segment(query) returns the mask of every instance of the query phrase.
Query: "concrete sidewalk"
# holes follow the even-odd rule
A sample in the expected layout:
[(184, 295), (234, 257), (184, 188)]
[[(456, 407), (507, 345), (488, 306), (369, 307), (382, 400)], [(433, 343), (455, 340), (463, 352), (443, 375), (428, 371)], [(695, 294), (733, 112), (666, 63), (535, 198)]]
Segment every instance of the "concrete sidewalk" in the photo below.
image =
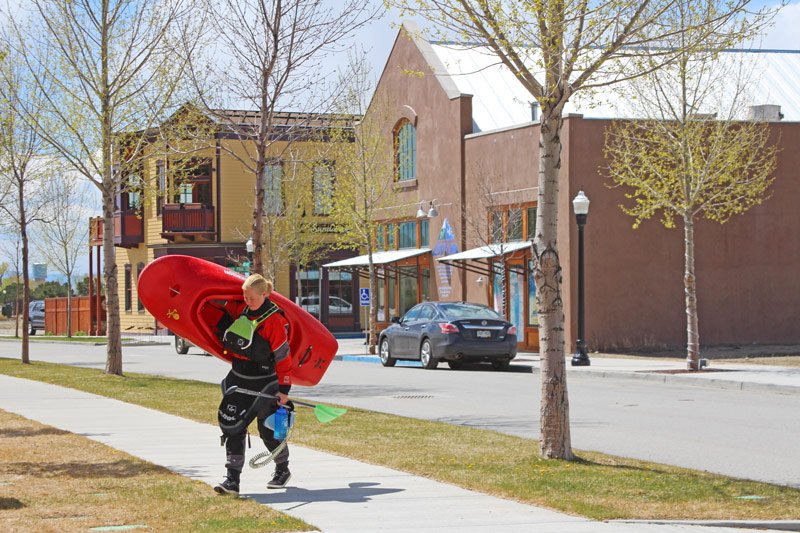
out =
[[(293, 478), (286, 490), (267, 491), (264, 487), (271, 471), (246, 469), (243, 476), (242, 494), (308, 522), (326, 532), (386, 531), (397, 532), (524, 532), (581, 533), (585, 532), (660, 533), (699, 531), (712, 533), (754, 531), (740, 528), (704, 527), (687, 524), (609, 523), (597, 522), (478, 493), (410, 474), (292, 445)], [(85, 436), (181, 474), (212, 485), (222, 479), (224, 452), (218, 445), (219, 428), (111, 399), (48, 384), (0, 375), (0, 408), (63, 430)]]
[[(758, 389), (800, 394), (800, 367), (789, 367), (740, 363), (716, 363), (712, 360), (702, 372), (684, 373), (686, 362), (666, 359), (662, 360), (647, 357), (635, 358), (594, 357), (590, 356), (591, 365), (587, 367), (573, 367), (567, 362), (568, 373), (588, 374), (600, 377), (619, 377), (661, 382), (672, 382), (692, 385), (711, 386), (729, 389), (750, 390)], [(380, 364), (378, 356), (368, 354), (363, 339), (340, 339), (337, 359), (347, 361)], [(520, 352), (512, 362), (513, 366), (525, 366), (530, 368), (532, 372), (538, 372), (540, 367), (539, 354), (528, 352)], [(418, 361), (398, 361), (397, 365), (420, 366)]]

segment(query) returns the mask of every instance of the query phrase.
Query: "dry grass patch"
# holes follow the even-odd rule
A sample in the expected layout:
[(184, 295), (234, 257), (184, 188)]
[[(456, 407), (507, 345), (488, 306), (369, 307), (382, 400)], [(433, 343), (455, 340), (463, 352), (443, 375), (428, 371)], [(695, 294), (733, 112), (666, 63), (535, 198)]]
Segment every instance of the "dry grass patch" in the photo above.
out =
[(79, 531), (84, 532), (93, 527), (128, 525), (141, 525), (152, 531), (192, 532), (197, 531), (307, 531), (313, 528), (300, 521), (249, 500), (237, 500), (216, 495), (207, 485), (191, 480), (88, 439), (35, 422), (0, 410), (0, 530), (6, 532), (39, 531), (66, 532)]
[[(292, 442), (313, 448), (425, 476), (482, 492), (597, 519), (800, 519), (800, 490), (590, 452), (576, 452), (581, 459), (571, 462), (540, 459), (536, 441), (494, 432), (355, 409), (330, 424), (319, 424), (310, 409), (298, 409), (298, 421)], [(219, 387), (213, 384), (142, 375), (110, 376), (96, 370), (41, 363), (22, 365), (17, 360), (0, 359), (0, 373), (59, 384), (145, 406), (206, 423), (216, 424), (215, 415), (220, 396)], [(742, 496), (757, 496), (764, 499), (741, 499)]]

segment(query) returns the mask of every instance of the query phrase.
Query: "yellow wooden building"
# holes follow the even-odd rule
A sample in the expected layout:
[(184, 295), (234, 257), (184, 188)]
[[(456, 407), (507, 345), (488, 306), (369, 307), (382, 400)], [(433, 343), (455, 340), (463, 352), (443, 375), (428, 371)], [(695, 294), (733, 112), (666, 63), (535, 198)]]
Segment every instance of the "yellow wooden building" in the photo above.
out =
[[(191, 255), (246, 272), (248, 264), (246, 244), (251, 235), (255, 198), (255, 144), (253, 137), (260, 113), (219, 109), (199, 116), (193, 109), (195, 126), (171, 138), (155, 132), (136, 158), (118, 149), (119, 159), (127, 162), (121, 171), (124, 188), (117, 194), (114, 224), (122, 334), (161, 334), (167, 332), (143, 307), (138, 299), (136, 284), (140, 271), (155, 258), (171, 254)], [(361, 330), (354, 281), (348, 273), (330, 273), (321, 269), (320, 264), (356, 255), (352, 252), (330, 250), (333, 228), (327, 215), (336, 172), (335, 150), (330, 141), (332, 128), (342, 129), (343, 116), (286, 112), (274, 115), (265, 178), (263, 259), (267, 276), (274, 278), (276, 290), (303, 305), (333, 331), (354, 331)], [(187, 116), (185, 108), (176, 114)]]

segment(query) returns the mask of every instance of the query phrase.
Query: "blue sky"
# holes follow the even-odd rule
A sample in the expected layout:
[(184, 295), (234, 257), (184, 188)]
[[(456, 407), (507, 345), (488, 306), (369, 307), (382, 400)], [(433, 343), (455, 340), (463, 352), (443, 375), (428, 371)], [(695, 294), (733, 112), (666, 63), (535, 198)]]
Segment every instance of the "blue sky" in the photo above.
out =
[[(380, 74), (391, 50), (401, 18), (396, 10), (391, 10), (381, 19), (362, 29), (352, 40), (353, 44), (357, 44), (363, 47), (367, 54), (368, 60), (372, 68), (372, 76), (377, 78)], [(796, 0), (788, 4), (777, 17), (774, 25), (763, 38), (760, 43), (754, 43), (753, 47), (775, 49), (800, 50), (800, 0)], [(760, 0), (750, 4), (755, 7), (779, 5), (779, 2), (772, 0)], [(81, 259), (78, 269), (84, 275), (88, 270), (88, 254)], [(346, 63), (346, 57), (343, 55), (335, 61), (342, 64)], [(376, 2), (381, 0), (370, 0)]]

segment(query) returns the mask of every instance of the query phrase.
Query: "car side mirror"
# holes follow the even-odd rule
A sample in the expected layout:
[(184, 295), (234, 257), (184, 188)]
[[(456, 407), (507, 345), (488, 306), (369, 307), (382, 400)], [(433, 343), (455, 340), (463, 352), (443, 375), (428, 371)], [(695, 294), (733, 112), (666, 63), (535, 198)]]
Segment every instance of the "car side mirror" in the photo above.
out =
[(393, 316), (390, 321), (392, 323), (399, 324), (401, 321), (399, 317), (395, 316)]

